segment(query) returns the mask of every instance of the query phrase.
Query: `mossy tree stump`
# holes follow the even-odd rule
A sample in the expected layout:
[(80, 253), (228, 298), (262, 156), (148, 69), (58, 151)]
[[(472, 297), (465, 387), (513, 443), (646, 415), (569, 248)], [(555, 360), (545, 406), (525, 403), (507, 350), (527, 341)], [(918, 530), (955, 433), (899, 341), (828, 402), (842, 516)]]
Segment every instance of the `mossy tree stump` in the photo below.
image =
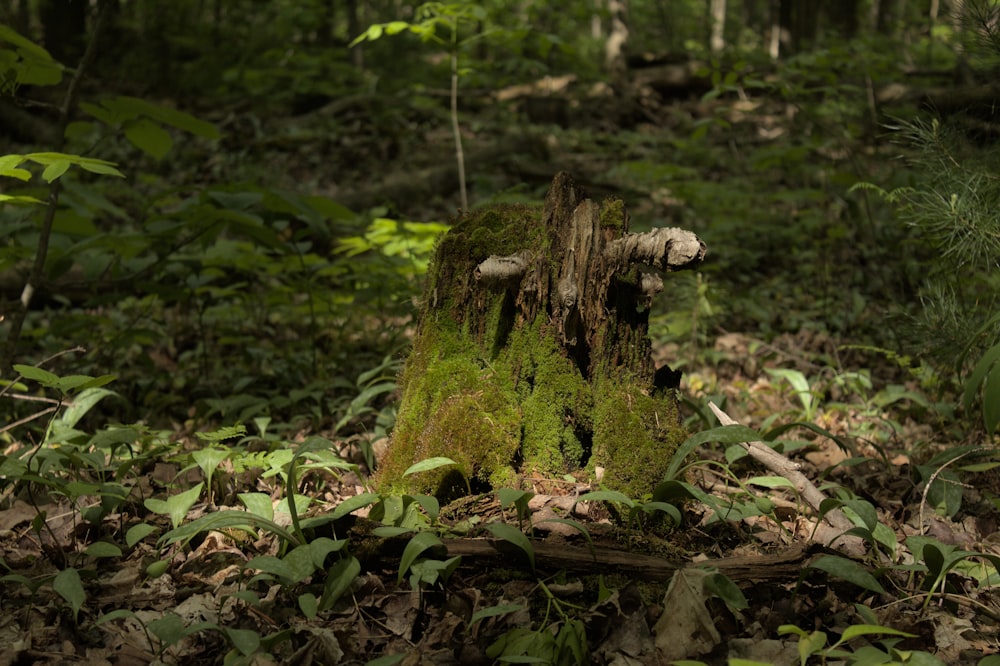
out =
[[(628, 214), (622, 201), (611, 198), (600, 205), (586, 198), (567, 173), (557, 174), (542, 208), (517, 205), (494, 206), (463, 214), (439, 243), (428, 274), (418, 331), (402, 376), (402, 400), (391, 444), (380, 462), (378, 480), (384, 487), (450, 498), (465, 492), (467, 480), (473, 488), (518, 487), (525, 477), (562, 478), (566, 473), (603, 468), (604, 485), (638, 497), (655, 487), (685, 433), (679, 425), (676, 394), (669, 386), (670, 368), (654, 369), (648, 332), (649, 304), (664, 285), (657, 272), (697, 267), (705, 255), (705, 245), (690, 231), (660, 228), (639, 234), (628, 233)], [(457, 461), (458, 466), (402, 477), (404, 471), (416, 462), (441, 455)]]

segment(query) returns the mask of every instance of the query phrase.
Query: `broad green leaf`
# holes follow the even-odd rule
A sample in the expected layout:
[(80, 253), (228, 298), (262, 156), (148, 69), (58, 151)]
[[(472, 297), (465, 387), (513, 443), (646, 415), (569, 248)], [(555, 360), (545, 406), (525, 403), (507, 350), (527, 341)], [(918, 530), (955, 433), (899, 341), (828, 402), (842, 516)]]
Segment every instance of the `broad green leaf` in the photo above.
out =
[(380, 496), (374, 493), (361, 493), (345, 500), (336, 506), (332, 514), (333, 519), (338, 519), (357, 510), (371, 505), (381, 500)]
[(470, 627), (479, 621), (486, 618), (499, 616), (525, 610), (525, 606), (518, 604), (501, 604), (482, 609), (473, 614), (468, 623)]
[(60, 418), (62, 425), (68, 428), (74, 427), (84, 415), (100, 401), (108, 396), (117, 395), (115, 392), (101, 388), (88, 388), (74, 398)]
[(0, 174), (4, 173), (6, 170), (15, 168), (23, 162), (26, 158), (25, 156), (16, 154), (8, 154), (0, 156)]
[(21, 55), (30, 57), (41, 60), (55, 61), (47, 50), (24, 37), (16, 31), (4, 24), (0, 24), (0, 40), (8, 43), (16, 47)]
[(866, 500), (860, 499), (843, 500), (842, 508), (847, 516), (857, 525), (866, 527), (869, 531), (873, 530), (878, 523), (878, 519), (876, 509), (871, 503)]
[(29, 170), (13, 167), (4, 167), (0, 166), (0, 175), (14, 178), (26, 182), (31, 179), (32, 174)]
[(146, 628), (155, 636), (160, 640), (164, 647), (168, 647), (173, 645), (182, 639), (186, 635), (183, 621), (177, 614), (168, 611), (160, 618), (151, 621), (147, 623)]
[(120, 171), (114, 167), (112, 163), (107, 163), (97, 160), (88, 160), (79, 162), (79, 166), (86, 171), (103, 175), (109, 175), (123, 178), (126, 176)]
[(228, 458), (232, 453), (230, 450), (211, 447), (203, 448), (192, 452), (192, 458), (199, 467), (210, 483), (213, 475), (219, 464)]
[(17, 364), (16, 363), (13, 367), (16, 372), (24, 378), (38, 382), (44, 386), (53, 387), (58, 381), (58, 376), (46, 370), (32, 366)]
[(70, 162), (65, 160), (59, 160), (52, 163), (45, 167), (42, 173), (43, 180), (47, 183), (51, 183), (59, 178), (67, 172), (70, 166)]
[(691, 435), (677, 449), (664, 476), (665, 481), (673, 480), (689, 455), (699, 446), (708, 442), (717, 442), (723, 444), (735, 444), (763, 439), (756, 431), (739, 424), (717, 427)]
[(586, 493), (577, 498), (577, 502), (592, 502), (601, 501), (621, 503), (631, 508), (635, 506), (635, 502), (627, 496), (622, 493), (617, 491), (602, 490)]
[(860, 625), (852, 625), (846, 628), (842, 634), (840, 639), (832, 647), (836, 647), (860, 636), (877, 635), (885, 635), (898, 636), (906, 638), (915, 638), (916, 635), (899, 630), (877, 625), (871, 625), (864, 624)]
[(707, 592), (720, 598), (731, 608), (738, 610), (745, 609), (749, 607), (747, 600), (740, 589), (731, 579), (720, 573), (717, 572), (705, 577), (703, 583)]
[(173, 146), (173, 140), (169, 133), (159, 125), (145, 118), (125, 122), (124, 133), (129, 142), (140, 150), (158, 160), (164, 158)]
[(6, 202), (14, 204), (44, 204), (44, 202), (36, 198), (28, 196), (15, 196), (0, 194), (0, 203)]
[(316, 618), (319, 606), (319, 601), (314, 594), (308, 592), (300, 594), (297, 600), (300, 609), (307, 619), (312, 620)]
[(328, 610), (332, 608), (340, 597), (349, 589), (361, 570), (360, 562), (351, 554), (339, 561), (329, 569), (319, 610)]
[(963, 404), (967, 410), (971, 408), (972, 403), (980, 389), (986, 377), (990, 373), (994, 366), (1000, 359), (1000, 344), (997, 344), (987, 350), (978, 362), (969, 377), (966, 381), (963, 396)]
[(308, 544), (313, 564), (316, 568), (322, 568), (329, 554), (343, 550), (348, 543), (347, 539), (334, 540), (326, 537), (320, 537), (313, 540)]
[(184, 519), (191, 508), (197, 502), (205, 483), (199, 483), (188, 490), (172, 496), (166, 500), (166, 508), (174, 528), (178, 527)]
[(234, 647), (243, 655), (248, 656), (256, 652), (260, 645), (261, 639), (258, 632), (252, 630), (223, 627), (223, 632)]
[(137, 617), (133, 611), (126, 609), (118, 609), (107, 613), (98, 618), (94, 623), (95, 626), (99, 626), (108, 622), (120, 619), (132, 618)]
[(291, 573), (291, 582), (298, 584), (314, 573), (316, 569), (313, 560), (313, 553), (308, 544), (304, 544), (296, 547), (287, 553), (282, 559), (288, 566)]
[(404, 477), (413, 474), (430, 471), (437, 468), (450, 465), (457, 465), (458, 463), (451, 459), (446, 457), (433, 457), (421, 461), (410, 466), (403, 474)]
[(429, 495), (419, 494), (411, 496), (414, 501), (425, 511), (432, 522), (436, 521), (440, 512), (440, 504), (436, 497)]
[(535, 554), (530, 542), (521, 530), (505, 523), (490, 523), (483, 526), (495, 537), (511, 543), (521, 549), (527, 557), (532, 570), (535, 570)]
[(295, 581), (295, 573), (293, 568), (289, 563), (282, 559), (274, 556), (267, 555), (263, 555), (252, 558), (244, 567), (249, 568), (273, 575), (285, 581)]
[(140, 523), (133, 526), (126, 532), (125, 541), (126, 545), (131, 548), (148, 536), (158, 531), (158, 528), (147, 523)]
[(316, 211), (330, 220), (344, 222), (352, 222), (357, 218), (357, 214), (340, 204), (324, 197), (316, 196), (305, 198), (306, 203)]
[[(313, 500), (310, 496), (299, 494), (294, 494), (294, 507), (296, 511), (296, 515), (300, 515), (308, 510)], [(276, 513), (278, 512), (290, 515), (288, 500), (288, 496), (281, 498), (274, 508)]]
[(420, 532), (410, 539), (405, 548), (401, 557), (397, 579), (397, 584), (401, 584), (407, 572), (416, 559), (429, 549), (442, 546), (441, 540), (434, 534), (430, 532)]
[(508, 488), (499, 488), (497, 493), (502, 509), (521, 500), (529, 500), (534, 496), (533, 492)]
[(765, 368), (766, 372), (772, 376), (782, 378), (789, 382), (799, 398), (807, 415), (812, 415), (813, 412), (814, 396), (810, 389), (809, 382), (801, 372), (795, 369), (777, 368)]
[(271, 498), (268, 494), (262, 493), (241, 493), (237, 495), (244, 504), (249, 512), (253, 514), (272, 521), (274, 517), (274, 512)]
[(186, 491), (170, 497), (166, 501), (154, 498), (149, 498), (144, 501), (145, 507), (154, 513), (169, 515), (175, 530), (183, 520), (189, 510), (197, 500), (205, 483), (200, 483)]
[(638, 504), (637, 507), (646, 513), (651, 514), (658, 512), (666, 513), (675, 526), (680, 525), (682, 520), (682, 516), (678, 508), (668, 502), (653, 501)]
[[(236, 529), (251, 530), (255, 527), (264, 528), (290, 544), (298, 545), (298, 539), (289, 532), (274, 522), (244, 511), (234, 510), (225, 510), (208, 514), (174, 529), (160, 537), (158, 542), (161, 546), (187, 541), (200, 533), (228, 529)], [(153, 500), (147, 500), (147, 504)]]
[(55, 387), (65, 392), (78, 391), (82, 391), (93, 388), (98, 388), (112, 382), (117, 378), (113, 375), (104, 375), (97, 377), (93, 377), (86, 375), (71, 375), (58, 378)]
[(781, 488), (790, 488), (794, 490), (795, 486), (791, 481), (784, 477), (780, 476), (760, 476), (756, 477), (753, 477), (747, 480), (746, 483), (772, 489)]
[(886, 592), (870, 572), (855, 561), (840, 556), (828, 555), (822, 555), (809, 564), (807, 568), (816, 569), (823, 571), (837, 578), (854, 584), (867, 590), (881, 594)]
[(81, 581), (78, 571), (74, 568), (68, 568), (59, 572), (52, 581), (53, 588), (69, 605), (73, 612), (75, 620), (77, 618), (79, 610), (86, 599), (86, 594)]
[(123, 553), (117, 545), (107, 542), (101, 541), (90, 544), (83, 552), (88, 556), (96, 558), (117, 557), (121, 557)]
[(384, 24), (384, 32), (388, 35), (394, 35), (407, 30), (410, 26), (410, 24), (404, 21), (392, 21)]
[(812, 655), (820, 653), (827, 644), (827, 633), (820, 631), (813, 631), (801, 638), (797, 646), (800, 662), (804, 666)]

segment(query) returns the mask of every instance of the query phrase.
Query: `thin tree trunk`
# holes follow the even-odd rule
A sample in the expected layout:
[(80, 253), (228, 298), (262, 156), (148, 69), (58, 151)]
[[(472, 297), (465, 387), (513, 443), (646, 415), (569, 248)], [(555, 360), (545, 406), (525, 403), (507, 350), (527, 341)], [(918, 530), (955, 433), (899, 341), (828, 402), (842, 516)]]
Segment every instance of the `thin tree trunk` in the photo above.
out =
[(627, 0), (608, 0), (607, 5), (611, 18), (609, 34), (605, 46), (605, 65), (608, 71), (614, 74), (622, 74), (625, 70), (625, 49), (629, 36), (629, 30), (627, 22), (628, 12), (628, 5)]
[(771, 0), (770, 5), (770, 26), (768, 48), (768, 54), (772, 60), (777, 60), (780, 55), (780, 46), (783, 40), (782, 38), (781, 5), (781, 0)]
[(724, 50), (725, 46), (725, 23), (727, 3), (726, 0), (709, 0), (709, 17), (710, 27), (709, 50), (713, 53), (718, 53)]

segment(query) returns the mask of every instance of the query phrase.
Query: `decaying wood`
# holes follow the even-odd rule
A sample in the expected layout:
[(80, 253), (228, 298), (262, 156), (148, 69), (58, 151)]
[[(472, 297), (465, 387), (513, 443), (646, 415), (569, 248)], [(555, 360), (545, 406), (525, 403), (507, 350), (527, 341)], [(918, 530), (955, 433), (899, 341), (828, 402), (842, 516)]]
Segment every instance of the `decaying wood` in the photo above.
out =
[[(660, 557), (625, 551), (603, 546), (586, 547), (558, 543), (532, 542), (536, 566), (548, 570), (561, 570), (596, 573), (611, 571), (640, 579), (661, 581), (669, 579), (677, 570), (687, 567), (708, 566), (736, 581), (793, 580), (816, 554), (803, 545), (795, 545), (776, 555), (746, 556), (712, 559), (694, 563), (671, 561)], [(509, 562), (527, 562), (523, 551), (507, 542), (499, 540), (466, 538), (444, 540), (448, 556), (461, 556), (473, 558), (497, 558)]]
[(630, 233), (610, 243), (605, 250), (606, 254), (626, 264), (640, 263), (665, 271), (680, 270), (701, 262), (705, 257), (706, 245), (692, 232), (678, 228), (655, 228), (650, 231), (636, 234)]
[[(748, 454), (773, 472), (782, 476), (791, 482), (802, 499), (815, 510), (819, 512), (821, 503), (827, 498), (799, 469), (798, 465), (760, 441), (752, 441), (741, 444)], [(815, 541), (841, 550), (853, 556), (864, 552), (864, 545), (860, 538), (841, 534), (855, 526), (838, 507), (825, 512), (823, 519), (837, 531), (832, 536), (826, 530), (817, 530), (812, 537)], [(738, 423), (711, 401), (708, 405), (724, 427)]]
[(474, 272), (476, 279), (503, 281), (522, 276), (527, 269), (530, 255), (526, 250), (513, 255), (504, 257), (492, 255), (478, 265)]

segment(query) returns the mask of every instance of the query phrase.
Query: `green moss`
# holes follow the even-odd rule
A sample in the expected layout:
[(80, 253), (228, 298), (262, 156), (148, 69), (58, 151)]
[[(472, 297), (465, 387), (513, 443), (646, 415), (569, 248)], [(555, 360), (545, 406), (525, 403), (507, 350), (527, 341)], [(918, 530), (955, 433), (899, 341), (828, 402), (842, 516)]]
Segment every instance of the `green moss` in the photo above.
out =
[(521, 406), (523, 422), (522, 452), (525, 470), (548, 475), (560, 475), (579, 468), (588, 453), (576, 433), (580, 430), (589, 430), (592, 399), (589, 386), (576, 366), (563, 353), (556, 339), (556, 333), (539, 319), (533, 325), (513, 332), (506, 347), (496, 361), (497, 368), (504, 368), (511, 378)]
[(651, 491), (662, 479), (677, 448), (687, 435), (684, 429), (679, 423), (675, 396), (648, 396), (633, 385), (608, 379), (601, 382), (597, 391), (593, 435), (593, 465), (605, 467), (604, 486), (637, 498)]
[(604, 228), (615, 228), (626, 232), (628, 222), (627, 211), (624, 203), (621, 199), (609, 197), (602, 204), (600, 208), (600, 225)]
[(504, 471), (516, 457), (520, 444), (520, 415), (514, 395), (505, 387), (506, 383), (482, 361), (476, 347), (441, 329), (432, 332), (425, 330), (410, 356), (402, 381), (405, 399), (399, 414), (390, 449), (380, 464), (378, 480), (392, 490), (415, 492), (437, 492), (449, 469), (445, 468), (405, 478), (401, 475), (411, 464), (430, 457), (445, 456), (457, 461), (463, 477), (492, 483), (495, 478), (509, 479), (514, 470)]

